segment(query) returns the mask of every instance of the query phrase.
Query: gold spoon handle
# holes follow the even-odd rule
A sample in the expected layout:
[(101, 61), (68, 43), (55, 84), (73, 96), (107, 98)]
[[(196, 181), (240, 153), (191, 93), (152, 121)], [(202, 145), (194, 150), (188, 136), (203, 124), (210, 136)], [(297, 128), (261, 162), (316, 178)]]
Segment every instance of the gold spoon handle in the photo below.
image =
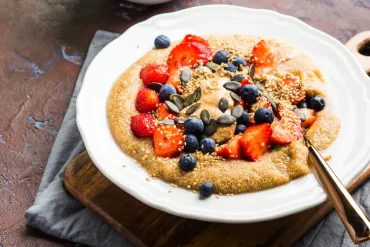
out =
[(341, 220), (354, 243), (357, 244), (370, 240), (370, 224), (369, 220), (340, 181), (332, 170), (312, 144), (307, 140), (305, 141), (309, 151), (308, 155), (314, 169), (314, 173), (321, 183), (332, 202)]

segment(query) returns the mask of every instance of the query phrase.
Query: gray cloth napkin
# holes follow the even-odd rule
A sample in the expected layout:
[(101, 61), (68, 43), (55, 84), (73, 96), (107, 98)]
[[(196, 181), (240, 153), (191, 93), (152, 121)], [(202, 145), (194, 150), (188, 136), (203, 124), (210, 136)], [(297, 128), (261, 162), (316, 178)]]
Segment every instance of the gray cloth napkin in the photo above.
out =
[[(132, 245), (104, 222), (95, 216), (87, 209), (67, 193), (62, 184), (64, 167), (77, 156), (85, 150), (85, 148), (76, 125), (76, 98), (80, 90), (85, 71), (96, 54), (106, 45), (120, 35), (102, 31), (98, 31), (95, 35), (90, 45), (88, 53), (77, 81), (76, 86), (63, 122), (50, 155), (46, 169), (37, 195), (33, 206), (26, 211), (26, 218), (28, 224), (45, 232), (51, 235), (74, 242), (91, 246), (107, 247), (118, 246), (130, 246)], [(346, 232), (336, 212), (333, 212), (323, 220), (303, 237), (295, 246), (311, 246), (340, 247), (355, 246)], [(367, 181), (355, 194), (356, 201), (363, 205), (366, 213), (369, 214), (370, 202), (370, 181)], [(361, 246), (370, 246), (370, 244), (364, 244)]]

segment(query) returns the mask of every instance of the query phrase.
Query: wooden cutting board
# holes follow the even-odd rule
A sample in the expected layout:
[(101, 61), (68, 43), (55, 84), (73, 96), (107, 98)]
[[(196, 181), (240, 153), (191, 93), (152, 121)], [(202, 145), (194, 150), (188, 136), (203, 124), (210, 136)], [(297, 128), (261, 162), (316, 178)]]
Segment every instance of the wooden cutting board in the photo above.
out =
[[(64, 173), (64, 186), (74, 197), (98, 216), (103, 219), (115, 229), (137, 246), (247, 246), (291, 246), (302, 236), (334, 208), (329, 201), (303, 212), (272, 221), (248, 224), (235, 224), (213, 223), (183, 218), (168, 214), (148, 206), (123, 191), (107, 179), (94, 165), (85, 151), (67, 166)], [(364, 32), (355, 36), (346, 44), (359, 60), (366, 72), (370, 73), (370, 58), (357, 52), (370, 38), (370, 32)], [(347, 187), (351, 192), (370, 177), (370, 165)], [(365, 47), (360, 53), (366, 54), (370, 49)]]

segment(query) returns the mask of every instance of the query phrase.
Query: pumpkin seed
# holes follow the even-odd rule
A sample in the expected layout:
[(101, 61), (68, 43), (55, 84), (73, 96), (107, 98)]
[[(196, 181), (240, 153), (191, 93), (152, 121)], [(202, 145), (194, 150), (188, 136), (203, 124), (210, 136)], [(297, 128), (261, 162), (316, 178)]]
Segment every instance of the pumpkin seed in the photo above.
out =
[(228, 109), (229, 103), (227, 98), (223, 97), (219, 100), (219, 105), (218, 105), (220, 110), (223, 112), (224, 112)]
[(179, 124), (183, 124), (184, 123), (186, 119), (181, 118), (177, 117), (175, 118), (175, 122)]
[(235, 93), (234, 92), (230, 92), (230, 96), (236, 101), (241, 101), (241, 97)]
[(210, 121), (210, 114), (208, 110), (204, 109), (205, 110), (202, 110), (200, 114), (200, 118), (203, 122), (204, 124), (208, 124)]
[(241, 88), (241, 84), (238, 82), (234, 81), (231, 81), (227, 82), (223, 85), (225, 89), (229, 90), (234, 92)]
[(175, 121), (171, 119), (164, 119), (166, 120), (162, 120), (161, 123), (161, 124), (168, 125), (175, 125)]
[(173, 103), (172, 102), (167, 100), (166, 102), (165, 100), (165, 105), (173, 112), (178, 114), (180, 111), (178, 107)]
[(232, 125), (235, 121), (236, 123), (236, 119), (235, 117), (228, 114), (224, 114), (220, 116), (219, 116), (217, 120), (217, 123), (221, 125), (228, 126)]
[(186, 115), (190, 115), (192, 114), (199, 109), (201, 104), (199, 103), (197, 103), (189, 107), (186, 111)]
[(254, 78), (255, 68), (254, 64), (251, 64), (250, 68), (249, 69), (249, 75), (253, 81)]
[(182, 101), (181, 102), (185, 101), (184, 100), (182, 96), (178, 94), (174, 93), (175, 94), (171, 94), (169, 98), (171, 102), (172, 101), (173, 101), (174, 98), (177, 98)]
[(186, 107), (190, 105), (194, 102), (196, 96), (194, 92), (193, 94), (188, 95), (184, 100), (183, 103), (183, 107)]
[(233, 81), (241, 82), (244, 78), (244, 75), (242, 74), (238, 74), (236, 75), (232, 78), (232, 82)]
[(277, 112), (277, 105), (273, 97), (273, 96), (268, 93), (266, 93), (266, 97), (269, 101), (273, 110), (273, 111)]
[(214, 72), (215, 71), (219, 68), (219, 65), (213, 62), (209, 62), (205, 65)]
[(186, 83), (190, 80), (192, 72), (190, 68), (186, 67), (184, 67), (184, 69), (182, 71), (180, 75), (180, 79), (182, 83)]
[(265, 90), (264, 84), (263, 86), (260, 82), (256, 82), (255, 85), (256, 86), (258, 90), (262, 91), (266, 91)]
[(300, 109), (296, 108), (293, 109), (293, 110), (300, 118), (301, 122), (307, 121), (306, 120), (306, 116)]
[(157, 92), (159, 92), (163, 85), (162, 84), (157, 82), (152, 82), (154, 83), (149, 83), (148, 86), (148, 88)]
[(174, 97), (172, 102), (175, 104), (180, 111), (183, 109), (183, 104), (181, 100), (177, 97)]
[(194, 103), (195, 102), (199, 101), (202, 95), (202, 91), (201, 87), (199, 87), (194, 91), (195, 97)]
[(243, 107), (241, 105), (237, 105), (233, 107), (231, 111), (231, 115), (237, 119), (241, 117), (244, 111)]
[(215, 119), (211, 119), (209, 123), (205, 126), (204, 133), (206, 136), (210, 136), (214, 134), (217, 131), (218, 127), (217, 121)]

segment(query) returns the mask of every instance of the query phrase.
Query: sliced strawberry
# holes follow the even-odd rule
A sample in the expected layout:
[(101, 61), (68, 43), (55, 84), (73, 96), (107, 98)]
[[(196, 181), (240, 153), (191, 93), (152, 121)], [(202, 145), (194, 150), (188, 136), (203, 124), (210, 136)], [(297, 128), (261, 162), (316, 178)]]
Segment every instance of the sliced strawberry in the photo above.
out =
[(157, 156), (164, 157), (174, 157), (178, 156), (183, 149), (184, 145), (184, 137), (181, 130), (180, 130), (173, 125), (160, 125), (155, 128), (153, 133), (154, 147), (154, 151)]
[(244, 85), (253, 85), (253, 84), (252, 80), (248, 77), (246, 78), (245, 78), (240, 82), (243, 88)]
[(130, 126), (131, 130), (134, 134), (135, 136), (140, 137), (148, 137), (153, 135), (153, 131), (155, 127), (155, 125), (152, 117), (150, 114), (142, 113), (131, 117), (131, 121)]
[(275, 144), (284, 145), (289, 144), (294, 141), (297, 140), (297, 137), (290, 131), (286, 128), (279, 122), (275, 122), (272, 126), (273, 131), (272, 134), (271, 138), (271, 142)]
[(295, 80), (291, 78), (287, 78), (283, 79), (284, 84), (289, 85), (296, 83), (295, 82)]
[(182, 43), (193, 42), (199, 42), (207, 46), (209, 46), (209, 45), (208, 41), (203, 38), (202, 37), (190, 34), (187, 34), (184, 38), (182, 42)]
[(176, 67), (171, 67), (169, 71), (169, 77), (167, 81), (167, 83), (172, 84), (176, 89), (178, 93), (180, 93), (184, 90), (183, 89), (180, 79), (181, 72), (180, 68)]
[(168, 119), (175, 119), (176, 116), (170, 111), (164, 103), (160, 103), (158, 106), (157, 111), (157, 116), (159, 120)]
[(140, 72), (140, 77), (142, 80), (145, 86), (146, 86), (150, 83), (154, 82), (158, 82), (164, 84), (167, 82), (169, 75), (168, 71), (169, 69), (167, 65), (163, 65), (151, 64), (142, 68)]
[(290, 106), (283, 104), (278, 104), (278, 118), (280, 118), (280, 121), (276, 121), (271, 126), (273, 131), (271, 139), (272, 143), (281, 145), (285, 145), (297, 140), (302, 137), (301, 121), (298, 115), (292, 110)]
[(238, 134), (232, 138), (225, 144), (219, 147), (216, 152), (218, 156), (220, 156), (224, 158), (239, 159), (241, 159), (242, 155), (239, 142), (242, 136), (242, 134)]
[(304, 114), (306, 118), (307, 119), (303, 122), (301, 124), (302, 127), (307, 128), (311, 126), (316, 120), (317, 119), (316, 116), (314, 116), (315, 111), (313, 109), (303, 108), (302, 109), (298, 109)]
[(143, 88), (141, 89), (140, 89), (137, 95), (135, 104), (137, 111), (141, 112), (142, 113), (146, 113), (157, 109), (159, 102), (159, 98), (158, 93), (157, 93), (154, 91), (147, 88)]
[(269, 45), (266, 41), (262, 40), (261, 40), (253, 47), (252, 54), (252, 62), (256, 65), (271, 66), (274, 64), (275, 60), (275, 56), (271, 49)]
[(192, 68), (197, 67), (200, 63), (204, 64), (208, 62), (213, 56), (212, 52), (209, 47), (199, 42), (194, 42), (190, 43), (181, 43), (174, 47), (170, 53), (167, 62), (170, 68), (178, 68), (184, 66), (188, 66)]
[(253, 161), (255, 161), (262, 155), (267, 152), (272, 132), (269, 124), (262, 124), (254, 125), (246, 129), (239, 141), (243, 155)]

